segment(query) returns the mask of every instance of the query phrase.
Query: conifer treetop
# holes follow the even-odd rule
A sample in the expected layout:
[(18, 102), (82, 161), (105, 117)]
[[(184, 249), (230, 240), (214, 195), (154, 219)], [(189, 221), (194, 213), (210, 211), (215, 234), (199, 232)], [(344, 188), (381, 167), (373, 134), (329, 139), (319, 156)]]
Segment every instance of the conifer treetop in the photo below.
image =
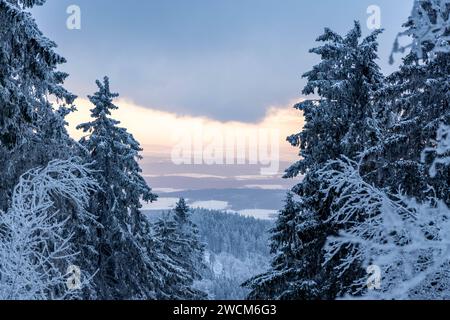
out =
[(175, 210), (174, 208), (175, 216), (178, 222), (182, 223), (187, 221), (189, 216), (190, 209), (186, 202), (184, 198), (180, 198), (176, 205)]

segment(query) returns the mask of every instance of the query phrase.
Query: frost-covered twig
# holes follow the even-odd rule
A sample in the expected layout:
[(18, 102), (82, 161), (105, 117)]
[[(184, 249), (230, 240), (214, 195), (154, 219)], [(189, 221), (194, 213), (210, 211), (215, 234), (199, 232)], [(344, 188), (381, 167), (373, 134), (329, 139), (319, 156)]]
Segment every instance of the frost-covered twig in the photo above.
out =
[(400, 192), (396, 194), (390, 194), (371, 185), (364, 181), (359, 172), (359, 164), (347, 158), (330, 162), (319, 174), (325, 183), (321, 191), (326, 194), (335, 193), (334, 209), (329, 220), (343, 227), (343, 229), (338, 236), (329, 238), (326, 247), (326, 264), (340, 252), (347, 252), (336, 269), (343, 272), (358, 261), (366, 266), (377, 265), (383, 271), (381, 291), (365, 291), (366, 277), (360, 279), (354, 284), (358, 288), (355, 293), (364, 293), (365, 297), (385, 299), (407, 299), (412, 297), (415, 290), (427, 285), (430, 278), (440, 272), (445, 263), (450, 262), (450, 210), (442, 201), (433, 198), (421, 203), (407, 197)]
[[(54, 298), (64, 298), (68, 293), (65, 284), (66, 279), (65, 270), (58, 262), (63, 259), (69, 261), (76, 254), (71, 247), (71, 235), (64, 235), (63, 229), (68, 218), (55, 205), (56, 199), (65, 199), (70, 201), (78, 210), (82, 210), (87, 204), (89, 191), (96, 187), (90, 176), (90, 170), (76, 159), (71, 159), (66, 161), (59, 160), (53, 161), (44, 168), (33, 169), (23, 175), (14, 190), (11, 209), (4, 213), (0, 213), (0, 299), (14, 300), (19, 299), (32, 300)], [(57, 291), (59, 296), (54, 296)]]
[(436, 143), (436, 147), (427, 148), (423, 151), (422, 156), (422, 162), (425, 162), (428, 154), (434, 154), (435, 158), (430, 168), (430, 173), (429, 171), (431, 177), (435, 177), (437, 174), (437, 166), (445, 166), (450, 165), (450, 126), (442, 124), (439, 129), (437, 133)]

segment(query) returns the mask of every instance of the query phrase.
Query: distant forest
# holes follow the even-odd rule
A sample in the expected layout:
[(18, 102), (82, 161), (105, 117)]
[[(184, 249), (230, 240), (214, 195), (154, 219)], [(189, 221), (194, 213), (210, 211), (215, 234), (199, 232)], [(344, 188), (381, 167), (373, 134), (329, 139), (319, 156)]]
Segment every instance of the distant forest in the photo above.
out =
[[(206, 244), (205, 253), (207, 268), (204, 272), (203, 279), (195, 284), (202, 290), (207, 293), (209, 299), (226, 300), (238, 300), (245, 299), (250, 290), (242, 287), (243, 282), (256, 274), (267, 271), (270, 260), (269, 235), (268, 231), (273, 225), (274, 221), (263, 220), (242, 216), (238, 214), (206, 209), (193, 209), (191, 219), (198, 227), (201, 241)], [(155, 222), (162, 216), (163, 212), (146, 212), (151, 222)]]

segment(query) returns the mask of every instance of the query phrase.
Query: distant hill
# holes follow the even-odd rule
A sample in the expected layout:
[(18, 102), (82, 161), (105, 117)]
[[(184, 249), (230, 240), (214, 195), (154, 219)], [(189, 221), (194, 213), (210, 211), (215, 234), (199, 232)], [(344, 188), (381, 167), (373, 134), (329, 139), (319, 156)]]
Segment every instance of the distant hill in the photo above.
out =
[(250, 209), (255, 209), (278, 210), (282, 208), (286, 197), (287, 190), (275, 190), (253, 189), (206, 189), (204, 190), (190, 190), (165, 193), (160, 194), (161, 197), (168, 198), (178, 198), (183, 197), (189, 199), (190, 202), (214, 200), (227, 202), (230, 206), (230, 209), (236, 211)]

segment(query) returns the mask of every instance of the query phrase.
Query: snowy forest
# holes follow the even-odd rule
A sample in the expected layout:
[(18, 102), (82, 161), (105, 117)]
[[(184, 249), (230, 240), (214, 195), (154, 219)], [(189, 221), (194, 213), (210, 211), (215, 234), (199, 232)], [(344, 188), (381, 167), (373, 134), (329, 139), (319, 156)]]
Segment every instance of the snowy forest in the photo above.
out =
[[(57, 53), (57, 45), (41, 31), (30, 10), (37, 6), (45, 6), (45, 0), (0, 0), (0, 300), (319, 300), (352, 299), (402, 300), (415, 299), (450, 299), (450, 0), (411, 0), (411, 14), (393, 45), (391, 60), (401, 60), (400, 68), (391, 74), (383, 74), (379, 64), (379, 29), (364, 37), (360, 22), (355, 21), (349, 33), (341, 35), (328, 28), (317, 38), (318, 46), (309, 51), (321, 60), (302, 76), (308, 81), (302, 93), (310, 98), (295, 105), (302, 128), (287, 139), (298, 153), (298, 160), (286, 170), (284, 178), (293, 179), (297, 184), (286, 196), (285, 204), (274, 221), (264, 221), (227, 212), (191, 208), (182, 197), (173, 209), (150, 214), (143, 210), (143, 203), (158, 202), (158, 196), (144, 178), (140, 164), (142, 146), (112, 115), (120, 106), (115, 103), (120, 95), (111, 90), (108, 76), (92, 82), (90, 121), (77, 124), (84, 136), (77, 141), (68, 133), (66, 117), (77, 110), (76, 96), (64, 87), (69, 74), (58, 70), (67, 60)], [(379, 271), (379, 279), (372, 283), (373, 270)]]

